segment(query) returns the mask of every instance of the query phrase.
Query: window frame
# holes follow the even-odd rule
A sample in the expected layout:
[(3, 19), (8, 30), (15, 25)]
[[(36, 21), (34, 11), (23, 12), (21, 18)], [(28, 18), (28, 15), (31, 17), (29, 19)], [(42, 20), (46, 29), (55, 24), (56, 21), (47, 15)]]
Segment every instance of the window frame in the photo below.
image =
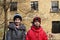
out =
[(10, 5), (10, 11), (17, 11), (17, 2), (11, 2)]
[[(31, 1), (31, 10), (37, 10), (38, 12), (38, 1)], [(33, 8), (34, 5), (35, 8)], [(37, 6), (36, 7), (36, 5), (37, 5)]]
[(50, 12), (54, 13), (58, 13), (59, 11), (59, 1), (51, 1), (51, 8)]
[(59, 28), (60, 30), (60, 21), (52, 21), (52, 33), (60, 33)]

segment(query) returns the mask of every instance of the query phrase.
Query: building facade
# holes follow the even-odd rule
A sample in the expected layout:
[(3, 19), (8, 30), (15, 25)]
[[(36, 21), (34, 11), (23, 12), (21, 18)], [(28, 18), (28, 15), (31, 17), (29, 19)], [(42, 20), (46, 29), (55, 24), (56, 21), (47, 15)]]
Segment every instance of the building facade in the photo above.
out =
[[(26, 27), (27, 31), (30, 29), (32, 24), (31, 23), (33, 19), (35, 16), (39, 16), (41, 19), (41, 25), (47, 34), (49, 38), (49, 39), (54, 40), (52, 39), (56, 40), (60, 40), (60, 0), (12, 0), (11, 5), (10, 3), (10, 7), (7, 12), (7, 16), (8, 22), (7, 20), (9, 26), (10, 21), (11, 22), (13, 22), (13, 15), (14, 17), (15, 13), (19, 13), (23, 18), (23, 22), (22, 22)], [(1, 14), (0, 25), (1, 23), (4, 23), (4, 12), (2, 10), (0, 13)], [(3, 25), (5, 24), (3, 24), (0, 26), (1, 27), (3, 27), (0, 30), (1, 31), (2, 30), (0, 33), (2, 34), (3, 35), (2, 33), (3, 33), (3, 30), (4, 27)], [(3, 10), (0, 6), (0, 11), (2, 9)], [(1, 37), (2, 37), (2, 36), (1, 36)]]

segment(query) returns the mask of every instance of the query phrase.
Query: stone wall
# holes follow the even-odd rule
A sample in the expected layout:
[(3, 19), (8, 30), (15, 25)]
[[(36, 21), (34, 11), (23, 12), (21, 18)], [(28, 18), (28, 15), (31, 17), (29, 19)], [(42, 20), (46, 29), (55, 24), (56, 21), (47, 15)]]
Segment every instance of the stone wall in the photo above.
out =
[[(30, 29), (32, 24), (31, 23), (33, 19), (35, 16), (38, 16), (41, 17), (41, 25), (47, 34), (47, 36), (48, 34), (52, 34), (51, 32), (51, 29), (52, 29), (52, 21), (60, 21), (60, 13), (51, 13), (50, 10), (51, 9), (51, 0), (46, 0), (44, 1), (44, 0), (26, 0), (26, 1), (23, 1), (21, 2), (19, 0), (17, 0), (18, 1), (18, 5), (17, 6), (18, 6), (18, 10), (17, 11), (13, 11), (11, 13), (10, 8), (8, 9), (7, 14), (8, 16), (7, 17), (8, 18), (8, 21), (7, 21), (9, 25), (9, 22), (12, 22), (13, 21), (13, 17), (16, 12), (18, 13), (23, 17), (23, 22), (22, 23), (26, 26), (27, 31)], [(33, 10), (31, 10), (31, 6), (30, 3), (31, 1), (38, 1), (39, 4), (38, 4), (39, 6), (38, 7), (40, 7), (38, 8), (38, 11), (33, 11)], [(1, 16), (0, 18), (2, 18), (0, 19), (0, 24), (4, 22), (4, 12), (0, 13), (1, 15), (0, 16)], [(1, 38), (3, 34), (2, 34), (3, 33), (3, 27), (4, 27), (4, 24), (1, 25), (0, 27), (2, 27), (2, 28), (0, 29), (1, 32), (0, 32), (0, 34), (2, 34), (0, 37)], [(60, 36), (59, 36), (60, 34), (53, 34), (56, 39), (56, 40), (60, 38)], [(58, 0), (59, 1), (59, 6), (60, 6), (60, 0)], [(14, 0), (13, 0), (14, 1)], [(16, 0), (15, 1), (16, 1)], [(60, 8), (60, 7), (59, 8)]]

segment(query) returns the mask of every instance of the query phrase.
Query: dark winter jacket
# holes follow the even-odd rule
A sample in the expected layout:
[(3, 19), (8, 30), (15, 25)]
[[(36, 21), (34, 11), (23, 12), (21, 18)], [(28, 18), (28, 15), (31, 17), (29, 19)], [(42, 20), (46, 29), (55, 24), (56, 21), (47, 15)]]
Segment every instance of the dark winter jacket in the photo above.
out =
[(24, 25), (20, 25), (20, 27), (18, 28), (16, 28), (14, 23), (11, 23), (8, 28), (9, 28), (9, 29), (6, 34), (6, 40), (25, 40), (25, 29), (26, 29)]

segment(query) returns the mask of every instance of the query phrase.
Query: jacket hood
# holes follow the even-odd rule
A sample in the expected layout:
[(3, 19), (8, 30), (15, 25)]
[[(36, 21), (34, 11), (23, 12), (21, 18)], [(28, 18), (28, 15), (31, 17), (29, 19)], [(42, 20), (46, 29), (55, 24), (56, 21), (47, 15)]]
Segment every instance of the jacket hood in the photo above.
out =
[(36, 32), (40, 32), (42, 28), (41, 29), (41, 25), (39, 28), (37, 28), (34, 26), (32, 26), (31, 29)]
[[(16, 25), (13, 23), (9, 24), (9, 28), (8, 26), (9, 29), (16, 30)], [(24, 25), (22, 24), (21, 24), (18, 29), (19, 30), (25, 30), (26, 29)]]

